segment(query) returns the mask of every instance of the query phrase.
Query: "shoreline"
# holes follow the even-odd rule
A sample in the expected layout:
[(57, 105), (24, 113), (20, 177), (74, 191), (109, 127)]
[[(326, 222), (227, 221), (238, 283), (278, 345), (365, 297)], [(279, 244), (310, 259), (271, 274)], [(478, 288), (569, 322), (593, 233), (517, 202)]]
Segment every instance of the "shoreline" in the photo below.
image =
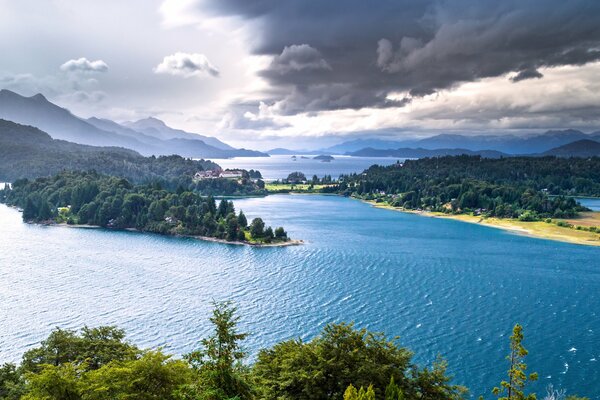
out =
[(499, 229), (520, 235), (541, 239), (550, 240), (567, 243), (581, 245), (600, 247), (600, 234), (593, 232), (564, 227), (560, 227), (555, 224), (541, 221), (529, 222), (520, 221), (515, 219), (486, 218), (478, 216), (474, 216), (463, 214), (446, 214), (437, 212), (409, 210), (401, 208), (393, 207), (386, 203), (377, 203), (371, 200), (367, 200), (357, 199), (374, 207), (394, 211), (418, 215), (424, 217), (446, 219), (467, 223), (475, 224), (492, 228)]
[(223, 239), (198, 235), (165, 234), (156, 233), (156, 232), (143, 231), (133, 228), (114, 229), (110, 228), (105, 228), (100, 226), (81, 224), (70, 225), (66, 223), (39, 223), (25, 222), (29, 224), (45, 226), (84, 229), (101, 229), (149, 234), (153, 234), (166, 237), (183, 238), (188, 238), (202, 241), (225, 244), (232, 245), (256, 247), (256, 248), (271, 247), (278, 247), (297, 246), (306, 243), (302, 240), (298, 239), (290, 239), (285, 242), (263, 243), (254, 243), (239, 241), (230, 241)]

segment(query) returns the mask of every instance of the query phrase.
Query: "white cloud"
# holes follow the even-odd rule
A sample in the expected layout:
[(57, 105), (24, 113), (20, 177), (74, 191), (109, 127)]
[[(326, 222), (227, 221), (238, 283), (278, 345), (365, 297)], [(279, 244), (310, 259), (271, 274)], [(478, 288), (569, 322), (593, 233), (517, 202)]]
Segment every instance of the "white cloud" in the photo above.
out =
[(108, 65), (104, 61), (100, 60), (91, 61), (84, 57), (77, 59), (72, 59), (62, 64), (59, 68), (63, 71), (70, 72), (82, 72), (86, 73), (99, 72), (106, 72), (108, 69)]
[(219, 77), (219, 70), (214, 66), (213, 66), (205, 55), (197, 53), (189, 53), (177, 52), (177, 53), (164, 57), (163, 61), (153, 69), (156, 74), (167, 74), (187, 78), (197, 76), (204, 76), (208, 75), (214, 77)]

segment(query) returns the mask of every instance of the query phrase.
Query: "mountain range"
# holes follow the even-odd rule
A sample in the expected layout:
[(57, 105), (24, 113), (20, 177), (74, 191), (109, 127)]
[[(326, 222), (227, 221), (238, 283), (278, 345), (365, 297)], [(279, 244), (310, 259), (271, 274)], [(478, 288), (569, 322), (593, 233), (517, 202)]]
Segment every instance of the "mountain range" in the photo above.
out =
[(269, 156), (265, 153), (244, 149), (236, 149), (213, 137), (205, 136), (168, 127), (163, 121), (155, 118), (149, 118), (122, 124), (106, 119), (93, 118), (85, 119), (79, 118), (68, 110), (50, 102), (41, 93), (27, 98), (9, 90), (0, 90), (0, 118), (21, 124), (34, 126), (49, 134), (52, 138), (82, 144), (97, 146), (116, 146), (134, 150), (143, 155), (164, 155), (177, 154), (185, 157), (200, 158), (223, 158), (253, 156)]
[(588, 134), (577, 130), (569, 129), (567, 130), (551, 130), (544, 133), (526, 136), (506, 135), (478, 135), (474, 136), (453, 134), (442, 134), (422, 139), (394, 140), (387, 140), (372, 138), (351, 140), (330, 147), (313, 150), (292, 150), (280, 148), (268, 151), (269, 154), (331, 154), (373, 156), (383, 156), (381, 150), (386, 150), (391, 154), (399, 154), (401, 149), (406, 153), (410, 150), (420, 150), (424, 154), (436, 154), (427, 152), (424, 150), (439, 151), (462, 150), (466, 152), (496, 151), (508, 155), (526, 155), (539, 154), (567, 144), (582, 140), (600, 141), (600, 131)]

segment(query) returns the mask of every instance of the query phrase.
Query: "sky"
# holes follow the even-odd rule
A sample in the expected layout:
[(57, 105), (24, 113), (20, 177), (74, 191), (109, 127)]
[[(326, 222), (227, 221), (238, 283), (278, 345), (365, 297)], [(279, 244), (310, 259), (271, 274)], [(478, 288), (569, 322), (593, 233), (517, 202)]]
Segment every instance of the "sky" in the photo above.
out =
[(345, 140), (368, 137), (403, 138), (428, 136), (439, 133), (518, 134), (555, 129), (600, 130), (600, 0), (503, 0), (373, 0), (126, 0), (0, 0), (0, 87), (26, 95), (42, 94), (81, 117), (98, 116), (120, 122), (154, 116), (174, 127), (217, 137), (233, 145), (261, 149), (276, 147), (301, 148), (330, 145)]

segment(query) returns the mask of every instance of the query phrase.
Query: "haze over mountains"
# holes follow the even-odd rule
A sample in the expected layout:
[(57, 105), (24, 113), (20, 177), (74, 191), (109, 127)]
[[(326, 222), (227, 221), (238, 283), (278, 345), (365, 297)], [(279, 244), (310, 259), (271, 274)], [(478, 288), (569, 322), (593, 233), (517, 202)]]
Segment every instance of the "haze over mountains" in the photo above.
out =
[[(330, 147), (313, 150), (294, 150), (279, 148), (268, 151), (269, 154), (335, 154), (370, 157), (428, 157), (442, 155), (470, 154), (488, 157), (498, 157), (504, 155), (537, 155), (548, 152), (556, 148), (580, 141), (600, 142), (600, 131), (587, 134), (577, 130), (570, 129), (566, 130), (551, 130), (544, 133), (526, 136), (506, 135), (478, 135), (474, 136), (454, 134), (442, 134), (422, 139), (394, 140), (386, 140), (374, 138), (347, 141)], [(582, 147), (580, 145), (568, 147), (560, 151), (562, 156), (567, 156), (570, 148), (572, 156), (591, 153), (599, 155), (591, 150), (581, 153)]]
[(0, 90), (0, 118), (22, 124), (34, 126), (47, 133), (54, 138), (75, 143), (97, 146), (117, 146), (134, 150), (144, 155), (164, 155), (177, 154), (185, 157), (204, 158), (222, 158), (252, 156), (268, 156), (261, 152), (243, 149), (236, 149), (224, 143), (213, 137), (199, 135), (168, 127), (165, 123), (155, 118), (149, 118), (122, 125), (106, 119), (92, 118), (85, 120), (76, 116), (69, 111), (50, 102), (41, 94), (29, 97), (25, 97), (8, 90)]
[[(143, 155), (177, 155), (193, 158), (224, 158), (268, 155), (261, 152), (235, 148), (215, 138), (169, 127), (162, 121), (153, 117), (122, 123), (94, 117), (87, 119), (79, 118), (68, 110), (50, 102), (41, 93), (27, 98), (9, 90), (0, 90), (0, 118), (21, 124), (34, 126), (47, 133), (53, 138), (74, 143), (96, 146), (114, 146), (134, 150)], [(292, 150), (281, 148), (270, 150), (268, 154), (340, 154), (367, 157), (384, 157), (417, 158), (464, 154), (494, 158), (513, 155), (539, 155), (576, 156), (584, 157), (600, 155), (600, 131), (587, 134), (577, 130), (552, 130), (541, 134), (524, 136), (510, 135), (479, 135), (441, 134), (422, 139), (388, 140), (374, 138), (351, 140), (329, 147), (316, 150)]]

